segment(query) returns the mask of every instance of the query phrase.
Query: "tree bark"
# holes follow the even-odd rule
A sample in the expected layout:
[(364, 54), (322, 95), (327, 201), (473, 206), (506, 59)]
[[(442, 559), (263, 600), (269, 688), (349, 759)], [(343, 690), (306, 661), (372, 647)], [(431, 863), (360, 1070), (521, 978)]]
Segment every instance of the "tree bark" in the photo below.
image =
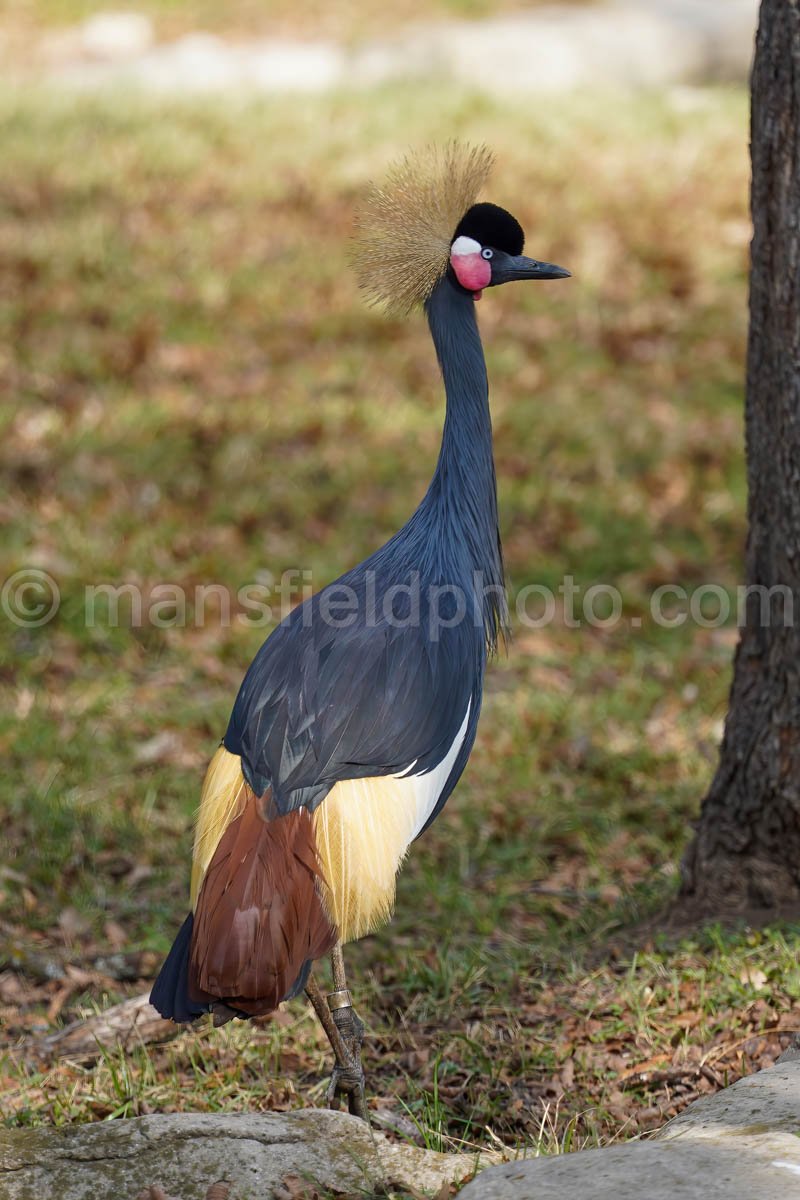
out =
[(795, 907), (800, 899), (800, 638), (796, 622), (800, 617), (800, 0), (762, 0), (752, 77), (751, 150), (752, 171), (751, 206), (753, 221), (745, 421), (749, 495), (746, 564), (747, 597), (745, 619), (736, 653), (730, 702), (718, 770), (703, 804), (696, 835), (682, 862), (682, 903), (706, 914)]

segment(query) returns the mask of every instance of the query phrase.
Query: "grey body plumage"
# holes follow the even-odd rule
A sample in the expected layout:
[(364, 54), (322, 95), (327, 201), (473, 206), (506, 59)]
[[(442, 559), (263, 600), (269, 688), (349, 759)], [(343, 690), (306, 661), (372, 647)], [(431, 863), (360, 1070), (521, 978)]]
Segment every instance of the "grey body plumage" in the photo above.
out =
[[(426, 495), (406, 525), (370, 557), (295, 609), (264, 643), (245, 677), (223, 742), (229, 751), (241, 756), (245, 777), (259, 795), (270, 785), (279, 812), (320, 803), (337, 780), (431, 770), (447, 755), (469, 705), (470, 713), (465, 740), (435, 810), (439, 811), (458, 780), (473, 744), (480, 710), (486, 660), (505, 628), (506, 612), (486, 371), (472, 297), (445, 277), (436, 286), (425, 307), (445, 382), (447, 407), (440, 457)], [(334, 626), (324, 616), (339, 596), (343, 613)]]

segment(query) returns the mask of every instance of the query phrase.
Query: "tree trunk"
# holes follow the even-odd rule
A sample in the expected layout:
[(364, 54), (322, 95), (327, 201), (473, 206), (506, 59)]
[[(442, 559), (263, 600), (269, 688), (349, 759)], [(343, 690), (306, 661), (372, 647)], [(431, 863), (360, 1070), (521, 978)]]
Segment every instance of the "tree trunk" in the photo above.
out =
[(696, 835), (683, 860), (682, 904), (705, 914), (793, 907), (800, 901), (800, 637), (795, 623), (800, 607), (800, 0), (762, 0), (752, 79), (751, 153), (752, 167), (751, 205), (754, 228), (750, 284), (750, 317), (746, 393), (746, 445), (749, 494), (746, 563), (747, 595), (746, 616), (735, 658), (733, 684), (718, 770), (703, 804)]

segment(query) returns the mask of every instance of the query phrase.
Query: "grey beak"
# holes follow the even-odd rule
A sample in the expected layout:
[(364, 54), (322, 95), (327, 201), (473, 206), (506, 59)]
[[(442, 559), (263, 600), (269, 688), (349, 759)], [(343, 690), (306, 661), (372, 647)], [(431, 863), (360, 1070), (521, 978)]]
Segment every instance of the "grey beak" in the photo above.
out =
[(508, 256), (502, 264), (497, 264), (493, 271), (493, 283), (503, 283), (511, 281), (531, 279), (538, 280), (558, 279), (572, 277), (570, 271), (554, 264), (538, 261), (522, 256)]

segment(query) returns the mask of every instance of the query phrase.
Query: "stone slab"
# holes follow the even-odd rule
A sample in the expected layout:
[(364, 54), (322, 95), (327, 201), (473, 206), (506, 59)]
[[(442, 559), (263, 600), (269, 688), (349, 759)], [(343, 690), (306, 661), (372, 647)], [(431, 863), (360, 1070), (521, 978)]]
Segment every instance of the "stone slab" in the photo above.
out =
[(477, 1158), (467, 1155), (445, 1155), (394, 1144), (351, 1116), (322, 1109), (276, 1114), (168, 1114), (57, 1129), (49, 1128), (0, 1130), (0, 1200), (111, 1200), (132, 1200), (155, 1184), (174, 1200), (205, 1200), (210, 1186), (223, 1179), (231, 1184), (229, 1200), (269, 1200), (287, 1175), (299, 1177), (332, 1192), (364, 1196), (393, 1183), (436, 1192), (445, 1181), (459, 1181), (475, 1172)]
[[(658, 1135), (661, 1140), (718, 1138), (726, 1136), (736, 1138), (770, 1131), (800, 1134), (800, 1058), (788, 1054), (772, 1067), (743, 1078), (721, 1092), (699, 1099), (667, 1125)], [(800, 1147), (800, 1136), (795, 1139)]]
[(575, 89), (648, 87), (746, 80), (752, 56), (759, 0), (609, 0), (591, 5), (545, 5), (483, 20), (422, 21), (398, 28), (383, 38), (358, 40), (347, 45), (331, 41), (260, 38), (238, 43), (198, 31), (158, 45), (146, 16), (109, 12), (90, 18), (84, 25), (49, 40), (40, 52), (48, 81), (78, 89), (121, 87), (165, 94), (223, 92), (314, 93), (338, 88), (367, 87), (393, 80), (450, 80), (491, 93), (558, 93)]
[(800, 1200), (800, 1058), (788, 1056), (771, 1068), (742, 1079), (720, 1093), (698, 1100), (650, 1141), (638, 1141), (561, 1156), (521, 1160), (487, 1168), (458, 1194), (463, 1200), (637, 1200)]
[(708, 1140), (677, 1146), (664, 1142), (634, 1142), (612, 1147), (489, 1167), (459, 1193), (459, 1200), (792, 1200), (800, 1195), (800, 1140), (788, 1134), (768, 1134), (737, 1145), (732, 1138), (725, 1146)]

